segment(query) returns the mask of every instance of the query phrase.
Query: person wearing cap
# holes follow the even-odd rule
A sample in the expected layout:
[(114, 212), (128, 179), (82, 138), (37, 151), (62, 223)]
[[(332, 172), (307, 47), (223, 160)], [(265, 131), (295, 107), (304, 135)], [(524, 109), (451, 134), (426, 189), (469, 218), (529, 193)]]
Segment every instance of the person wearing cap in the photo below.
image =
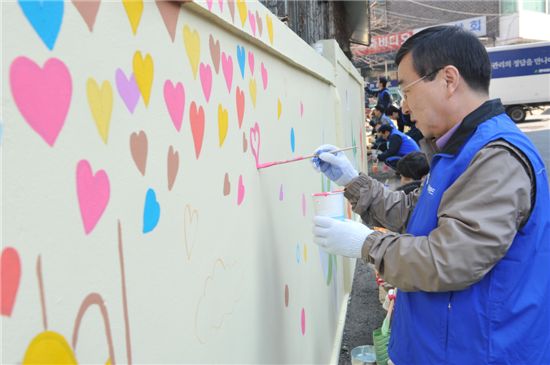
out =
[(392, 97), (388, 89), (387, 90), (387, 85), (388, 79), (384, 76), (380, 76), (377, 84), (378, 90), (377, 105), (379, 105), (383, 108), (382, 113), (386, 113), (387, 110), (392, 103)]
[[(500, 99), (489, 100), (491, 65), (486, 49), (474, 34), (454, 26), (435, 26), (416, 33), (406, 40), (396, 54), (399, 82), (404, 97), (403, 112), (410, 114), (425, 137), (421, 142), (430, 162), (430, 171), (421, 188), (408, 194), (388, 190), (379, 182), (357, 171), (342, 151), (333, 155), (334, 146), (324, 145), (316, 149), (320, 154), (313, 158), (314, 167), (345, 189), (345, 195), (356, 213), (374, 217), (381, 222), (390, 232), (378, 232), (359, 222), (337, 220), (326, 217), (314, 217), (314, 242), (331, 254), (360, 258), (374, 265), (382, 278), (398, 288), (388, 352), (392, 364), (550, 364), (550, 190), (544, 161), (530, 140), (507, 115)], [(404, 226), (406, 234), (399, 233)]]
[(386, 149), (378, 156), (378, 160), (383, 162), (390, 167), (395, 170), (398, 162), (401, 158), (409, 153), (420, 150), (415, 141), (405, 134), (388, 124), (383, 124), (377, 129), (380, 136), (386, 143)]

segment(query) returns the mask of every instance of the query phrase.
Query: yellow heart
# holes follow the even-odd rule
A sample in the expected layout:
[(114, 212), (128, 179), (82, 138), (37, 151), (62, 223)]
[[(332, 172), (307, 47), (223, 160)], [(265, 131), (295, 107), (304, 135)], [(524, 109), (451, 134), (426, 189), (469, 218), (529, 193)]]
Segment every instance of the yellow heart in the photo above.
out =
[(89, 106), (98, 131), (105, 144), (107, 144), (113, 104), (113, 98), (112, 87), (108, 81), (103, 81), (101, 88), (93, 78), (89, 78), (87, 82), (87, 94)]
[(154, 75), (154, 69), (153, 60), (150, 54), (146, 54), (145, 58), (143, 58), (140, 51), (136, 51), (134, 55), (133, 62), (133, 69), (137, 85), (141, 93), (146, 106), (148, 106), (150, 97), (151, 91)]
[(307, 244), (304, 244), (304, 253), (303, 251), (304, 262), (308, 261), (307, 260), (307, 255), (308, 251), (307, 248)]
[(144, 6), (143, 4), (143, 0), (122, 0), (123, 4), (132, 28), (134, 36), (136, 33), (139, 25), (143, 10)]
[(227, 134), (228, 126), (228, 110), (223, 108), (221, 104), (219, 104), (218, 109), (218, 116), (219, 138), (219, 146), (221, 147), (223, 144)]
[(273, 36), (274, 38), (273, 29), (273, 25), (272, 20), (270, 16), (266, 14), (266, 22), (268, 33), (270, 44), (273, 45)]
[(279, 120), (281, 116), (282, 110), (282, 104), (280, 99), (278, 99), (277, 112), (277, 119)]
[(200, 57), (200, 36), (196, 30), (191, 31), (191, 29), (186, 25), (183, 30), (184, 43), (188, 58), (190, 62), (194, 78), (197, 79), (197, 74)]
[(256, 107), (256, 83), (255, 79), (251, 79), (249, 83), (249, 90), (252, 101), (254, 107)]
[(237, 6), (242, 25), (244, 27), (247, 17), (247, 8), (245, 0), (237, 0)]

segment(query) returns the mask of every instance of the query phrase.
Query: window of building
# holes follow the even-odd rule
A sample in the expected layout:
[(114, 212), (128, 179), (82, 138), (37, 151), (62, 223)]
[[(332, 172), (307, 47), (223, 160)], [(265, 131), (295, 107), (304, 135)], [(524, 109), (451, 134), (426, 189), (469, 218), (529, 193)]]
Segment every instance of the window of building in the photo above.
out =
[(525, 10), (545, 13), (546, 11), (546, 4), (547, 0), (523, 0), (522, 9)]
[(501, 13), (504, 14), (512, 14), (517, 12), (517, 0), (501, 0)]

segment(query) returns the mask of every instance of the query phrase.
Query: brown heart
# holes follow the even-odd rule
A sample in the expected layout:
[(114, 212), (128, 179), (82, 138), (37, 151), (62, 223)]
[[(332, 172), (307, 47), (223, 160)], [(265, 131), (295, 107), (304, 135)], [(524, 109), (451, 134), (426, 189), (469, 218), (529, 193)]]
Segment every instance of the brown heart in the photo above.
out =
[(143, 130), (138, 133), (135, 132), (131, 134), (130, 141), (130, 145), (132, 157), (138, 169), (143, 176), (145, 175), (147, 158), (148, 148), (148, 143), (147, 136)]
[(164, 23), (168, 31), (173, 43), (175, 39), (178, 18), (180, 10), (180, 4), (176, 2), (163, 0), (156, 0), (156, 4), (162, 17)]
[(234, 21), (235, 4), (234, 0), (228, 0), (228, 6), (232, 20), (233, 23)]
[(72, 0), (74, 5), (83, 18), (87, 25), (91, 33), (93, 29), (100, 4), (101, 0)]
[(256, 16), (256, 21), (259, 34), (260, 38), (262, 36), (263, 28), (263, 24), (262, 19), (258, 11), (256, 11), (255, 18)]
[(198, 210), (194, 209), (189, 205), (186, 205), (184, 215), (184, 241), (187, 259), (190, 261), (193, 250), (195, 244), (197, 239), (198, 227), (198, 223), (199, 215)]
[(219, 72), (220, 56), (220, 44), (219, 40), (214, 41), (214, 39), (212, 35), (210, 35), (209, 40), (210, 53), (215, 70), (216, 74), (220, 73)]
[(229, 195), (230, 193), (231, 186), (230, 183), (228, 173), (225, 173), (224, 181), (223, 194), (225, 196)]
[(248, 148), (248, 143), (246, 137), (246, 135), (243, 131), (243, 142), (242, 144), (243, 148), (243, 152), (246, 153)]
[(168, 190), (171, 190), (175, 182), (178, 173), (179, 165), (179, 152), (174, 150), (173, 146), (170, 146), (168, 151), (167, 160), (167, 168), (168, 186)]

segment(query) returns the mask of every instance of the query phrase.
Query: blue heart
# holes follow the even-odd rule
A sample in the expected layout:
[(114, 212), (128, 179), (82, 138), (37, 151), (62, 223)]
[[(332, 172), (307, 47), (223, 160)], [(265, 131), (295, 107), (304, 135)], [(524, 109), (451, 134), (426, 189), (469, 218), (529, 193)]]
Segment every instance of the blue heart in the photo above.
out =
[(241, 46), (237, 45), (237, 58), (241, 74), (244, 80), (245, 70), (245, 61), (246, 63), (245, 55), (245, 51), (244, 46)]
[(294, 128), (291, 128), (290, 139), (291, 150), (294, 154), (295, 150), (295, 135)]
[(147, 233), (152, 231), (157, 225), (160, 217), (160, 206), (156, 199), (156, 194), (154, 190), (150, 188), (147, 192), (145, 202), (143, 217), (143, 233)]
[(35, 30), (47, 47), (51, 50), (53, 49), (60, 30), (61, 25), (64, 12), (64, 0), (19, 0), (19, 4), (23, 12)]

